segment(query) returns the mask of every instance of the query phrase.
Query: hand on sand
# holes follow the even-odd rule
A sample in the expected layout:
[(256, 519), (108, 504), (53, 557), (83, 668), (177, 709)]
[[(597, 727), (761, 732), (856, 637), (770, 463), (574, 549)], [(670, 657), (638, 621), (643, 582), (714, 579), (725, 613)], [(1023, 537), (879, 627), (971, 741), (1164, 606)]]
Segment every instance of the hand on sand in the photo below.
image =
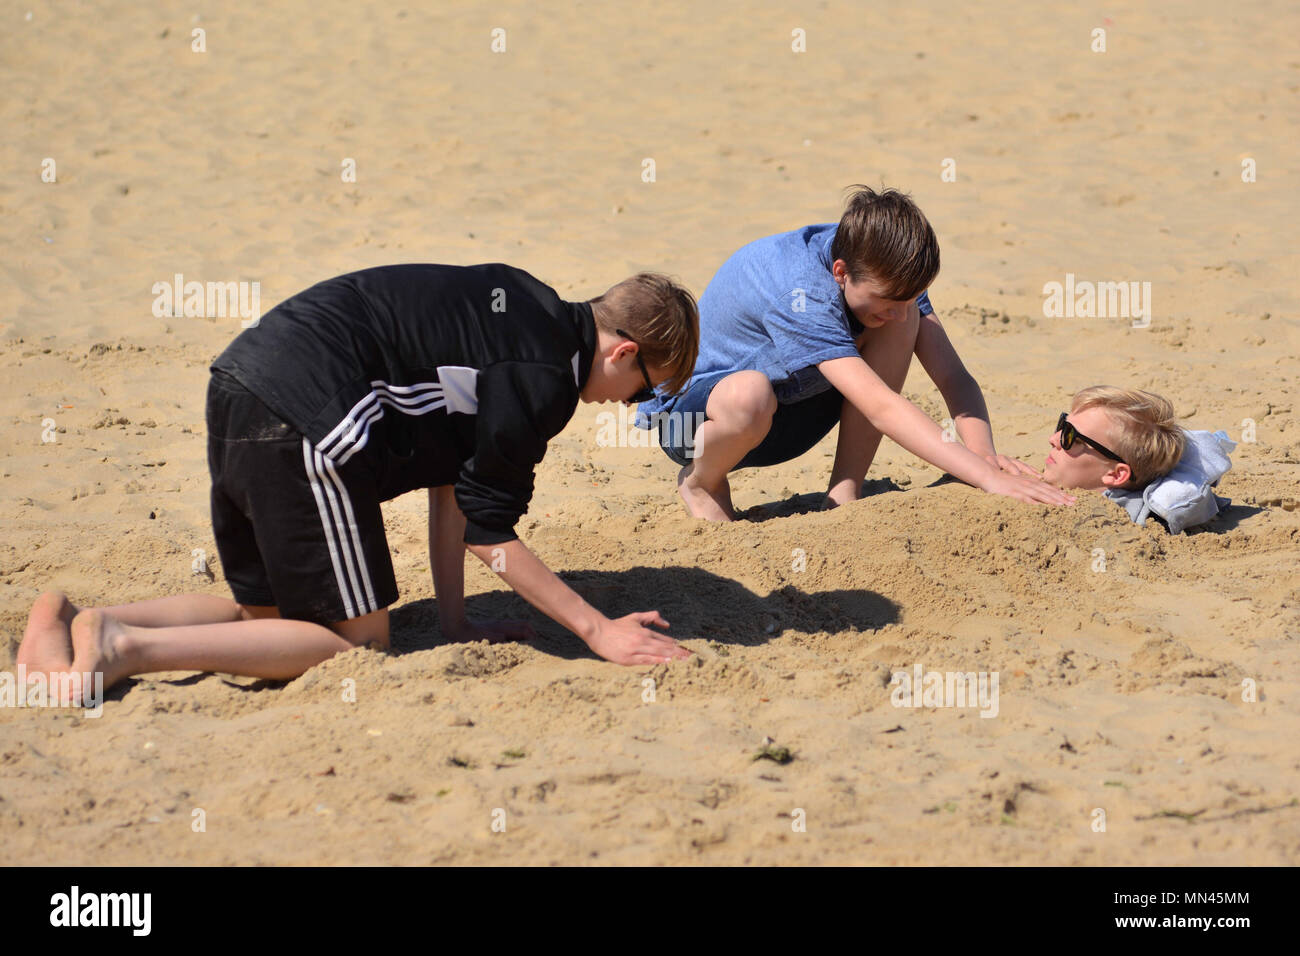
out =
[(649, 629), (650, 624), (665, 630), (669, 625), (657, 611), (631, 613), (621, 618), (604, 621), (588, 643), (592, 650), (606, 660), (625, 665), (659, 664), (675, 659), (687, 659), (692, 653), (669, 637), (659, 635)]
[(537, 634), (532, 625), (524, 621), (498, 620), (471, 621), (463, 618), (458, 624), (442, 627), (443, 634), (453, 643), (468, 643), (486, 640), (493, 643), (536, 639)]
[(1051, 505), (1072, 504), (1076, 501), (1075, 497), (1038, 478), (1025, 475), (1012, 476), (999, 472), (984, 490), (989, 493), (1007, 496), (1029, 503), (1039, 503)]
[(1004, 472), (1015, 475), (1027, 475), (1042, 479), (1042, 474), (1027, 464), (1000, 454), (984, 455), (985, 460)]

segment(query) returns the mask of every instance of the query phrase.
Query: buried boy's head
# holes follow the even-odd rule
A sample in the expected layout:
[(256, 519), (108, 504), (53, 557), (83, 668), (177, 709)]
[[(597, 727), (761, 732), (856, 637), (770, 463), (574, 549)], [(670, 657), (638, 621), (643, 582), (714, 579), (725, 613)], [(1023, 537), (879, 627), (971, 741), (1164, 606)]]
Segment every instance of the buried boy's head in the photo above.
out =
[(1072, 400), (1070, 413), (1063, 415), (1049, 441), (1051, 448), (1043, 470), (1044, 480), (1061, 487), (1098, 490), (1114, 488), (1140, 488), (1173, 469), (1183, 455), (1186, 442), (1184, 431), (1178, 426), (1172, 404), (1162, 397), (1145, 391), (1107, 386), (1093, 386), (1077, 393)]
[(691, 292), (668, 277), (654, 273), (640, 273), (618, 283), (590, 302), (599, 340), (592, 373), (581, 396), (584, 401), (644, 401), (650, 386), (663, 386), (669, 394), (679, 392), (690, 378), (699, 352), (699, 320), (696, 302)]

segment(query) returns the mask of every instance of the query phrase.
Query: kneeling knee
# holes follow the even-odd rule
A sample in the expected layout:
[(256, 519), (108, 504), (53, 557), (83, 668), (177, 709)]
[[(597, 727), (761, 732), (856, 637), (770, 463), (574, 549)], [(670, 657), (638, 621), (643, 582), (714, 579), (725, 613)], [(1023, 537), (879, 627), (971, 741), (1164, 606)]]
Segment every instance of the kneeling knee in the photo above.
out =
[(354, 647), (361, 647), (384, 651), (389, 651), (391, 646), (390, 637), (387, 633), (373, 632), (338, 634), (345, 640)]
[(778, 403), (770, 382), (761, 372), (747, 372), (736, 376), (736, 381), (728, 383), (729, 387), (723, 398), (723, 407), (716, 416), (711, 413), (710, 418), (728, 419), (737, 426), (767, 429), (777, 408)]
[(369, 647), (376, 650), (389, 651), (391, 646), (389, 633), (386, 633), (373, 635), (368, 639), (357, 641), (353, 641), (354, 645), (359, 646)]
[(334, 632), (354, 646), (362, 647), (368, 646), (387, 651), (390, 647), (390, 635), (386, 608), (361, 617), (335, 623), (330, 627)]

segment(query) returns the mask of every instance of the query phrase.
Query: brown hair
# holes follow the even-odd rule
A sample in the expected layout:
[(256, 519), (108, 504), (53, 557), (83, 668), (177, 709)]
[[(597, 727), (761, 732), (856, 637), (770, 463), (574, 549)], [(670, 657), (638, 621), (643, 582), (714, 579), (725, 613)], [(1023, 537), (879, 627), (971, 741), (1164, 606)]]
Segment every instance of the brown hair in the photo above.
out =
[(679, 392), (689, 380), (697, 360), (699, 344), (699, 320), (696, 302), (691, 292), (668, 277), (657, 273), (640, 273), (618, 283), (590, 302), (597, 327), (613, 335), (620, 328), (638, 344), (642, 358), (650, 367), (669, 371), (669, 376), (664, 385), (669, 394)]
[(1071, 413), (1095, 407), (1106, 411), (1117, 433), (1114, 450), (1132, 470), (1132, 477), (1126, 487), (1138, 488), (1171, 471), (1181, 459), (1186, 447), (1186, 435), (1178, 425), (1173, 405), (1165, 398), (1145, 391), (1100, 385), (1080, 390), (1072, 399)]
[(880, 284), (885, 298), (897, 301), (914, 299), (927, 289), (940, 270), (940, 251), (935, 233), (925, 216), (909, 196), (893, 189), (886, 189), (879, 193), (866, 186), (854, 185), (855, 192), (850, 196), (831, 245), (832, 260), (843, 259), (853, 281), (872, 280)]

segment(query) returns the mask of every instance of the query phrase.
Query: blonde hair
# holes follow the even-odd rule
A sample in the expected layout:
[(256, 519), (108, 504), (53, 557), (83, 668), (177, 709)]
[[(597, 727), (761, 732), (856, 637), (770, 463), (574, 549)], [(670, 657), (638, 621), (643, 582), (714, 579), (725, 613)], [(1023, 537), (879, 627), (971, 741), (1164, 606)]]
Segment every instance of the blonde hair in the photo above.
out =
[(691, 292), (668, 277), (657, 273), (639, 273), (615, 285), (590, 302), (597, 327), (611, 334), (621, 329), (638, 344), (642, 358), (649, 366), (669, 371), (669, 376), (663, 384), (670, 395), (681, 391), (690, 379), (698, 356), (699, 342), (699, 320), (696, 302)]
[(1126, 487), (1138, 488), (1171, 471), (1182, 457), (1186, 446), (1186, 435), (1178, 424), (1173, 405), (1161, 396), (1141, 390), (1099, 385), (1084, 389), (1075, 394), (1072, 400), (1071, 412), (1075, 413), (1090, 408), (1100, 408), (1107, 411), (1116, 433), (1113, 450), (1121, 456), (1133, 474)]

